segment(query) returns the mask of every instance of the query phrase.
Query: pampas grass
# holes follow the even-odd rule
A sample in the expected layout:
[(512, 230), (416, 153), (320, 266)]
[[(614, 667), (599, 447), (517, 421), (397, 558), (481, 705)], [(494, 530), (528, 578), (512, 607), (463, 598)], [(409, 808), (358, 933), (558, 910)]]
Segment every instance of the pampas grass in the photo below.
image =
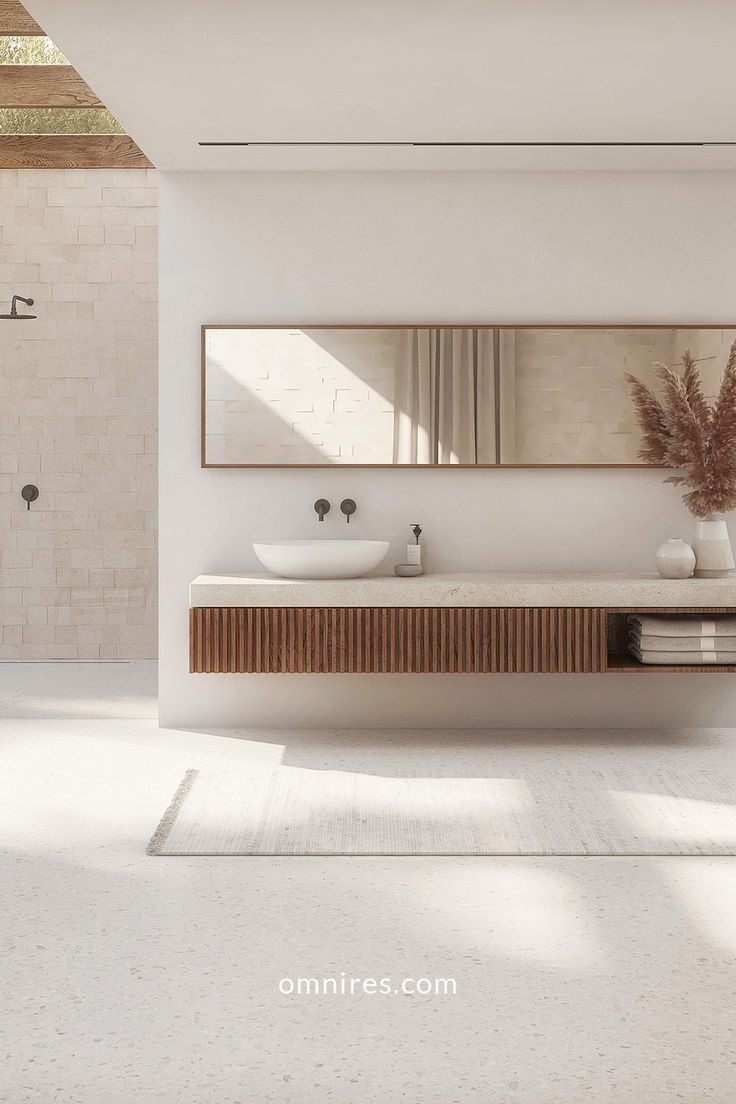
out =
[(664, 387), (664, 396), (661, 401), (649, 387), (632, 375), (626, 374), (642, 436), (639, 457), (647, 463), (681, 469), (681, 473), (667, 477), (666, 482), (690, 487), (682, 499), (696, 519), (736, 509), (736, 340), (731, 346), (717, 401), (710, 407), (703, 393), (699, 369), (688, 351), (683, 356), (684, 371), (682, 377), (662, 363), (655, 363), (654, 368)]

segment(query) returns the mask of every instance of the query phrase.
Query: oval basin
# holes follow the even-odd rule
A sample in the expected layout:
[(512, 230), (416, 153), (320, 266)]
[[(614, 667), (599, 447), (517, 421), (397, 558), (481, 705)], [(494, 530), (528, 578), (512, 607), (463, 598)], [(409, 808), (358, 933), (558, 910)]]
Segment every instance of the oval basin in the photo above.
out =
[(253, 543), (255, 553), (262, 565), (278, 576), (295, 579), (340, 579), (361, 577), (377, 567), (385, 557), (391, 542), (374, 540), (337, 540), (283, 540)]

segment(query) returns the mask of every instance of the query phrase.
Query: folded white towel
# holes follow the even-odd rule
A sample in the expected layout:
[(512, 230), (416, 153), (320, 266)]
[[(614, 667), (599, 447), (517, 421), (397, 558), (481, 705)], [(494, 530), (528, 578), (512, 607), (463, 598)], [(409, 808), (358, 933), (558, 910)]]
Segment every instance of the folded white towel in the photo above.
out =
[(643, 651), (630, 644), (629, 650), (642, 664), (661, 665), (708, 665), (712, 664), (727, 665), (736, 665), (736, 651), (676, 652), (678, 653), (648, 650)]
[(713, 651), (717, 648), (723, 651), (736, 651), (736, 636), (728, 637), (674, 637), (647, 635), (631, 630), (629, 634), (629, 641), (643, 651), (683, 652), (696, 650), (705, 651)]
[(629, 616), (629, 625), (643, 634), (672, 637), (723, 637), (736, 636), (736, 616), (714, 615), (710, 618), (703, 618), (697, 615), (687, 615), (676, 617), (636, 614)]

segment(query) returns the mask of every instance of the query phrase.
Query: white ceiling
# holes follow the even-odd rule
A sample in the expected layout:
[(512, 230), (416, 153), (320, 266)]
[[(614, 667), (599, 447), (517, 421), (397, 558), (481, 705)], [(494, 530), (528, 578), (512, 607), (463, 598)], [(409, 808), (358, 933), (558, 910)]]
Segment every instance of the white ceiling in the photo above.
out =
[(735, 0), (247, 0), (25, 0), (26, 6), (157, 167), (164, 169), (313, 168), (569, 168), (736, 168), (736, 147), (690, 148), (433, 148), (405, 146), (199, 147), (198, 141), (346, 143), (633, 143), (736, 142), (736, 67), (733, 62), (736, 21)]

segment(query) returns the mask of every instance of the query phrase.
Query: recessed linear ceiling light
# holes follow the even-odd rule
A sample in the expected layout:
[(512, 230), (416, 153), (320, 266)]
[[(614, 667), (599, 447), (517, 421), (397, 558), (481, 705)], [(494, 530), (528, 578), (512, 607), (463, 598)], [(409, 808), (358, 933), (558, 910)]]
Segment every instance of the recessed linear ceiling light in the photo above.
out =
[(273, 147), (278, 146), (301, 147), (326, 146), (379, 146), (411, 148), (416, 147), (457, 147), (532, 148), (546, 147), (567, 148), (573, 147), (592, 148), (633, 147), (651, 148), (656, 147), (675, 147), (698, 148), (728, 146), (736, 145), (736, 141), (665, 141), (645, 142), (641, 141), (621, 142), (491, 142), (456, 141), (451, 142), (433, 141), (408, 142), (394, 141), (201, 141), (197, 143), (201, 147)]

